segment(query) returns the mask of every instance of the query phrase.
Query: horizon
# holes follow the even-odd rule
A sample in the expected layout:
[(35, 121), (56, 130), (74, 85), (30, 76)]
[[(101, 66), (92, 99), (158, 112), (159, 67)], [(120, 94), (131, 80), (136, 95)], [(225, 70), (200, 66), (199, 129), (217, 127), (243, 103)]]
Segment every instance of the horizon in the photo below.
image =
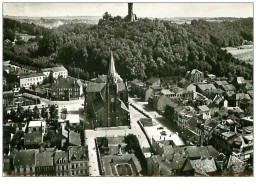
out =
[[(173, 18), (182, 17), (186, 18), (190, 17), (197, 18), (243, 18), (253, 17), (253, 3), (133, 3), (133, 8), (134, 12), (139, 18), (143, 18), (147, 17), (152, 18)], [(128, 7), (127, 3), (3, 3), (3, 16), (24, 17), (83, 17), (88, 16), (100, 17), (106, 12), (110, 13), (113, 17), (118, 15), (122, 17), (126, 16), (128, 11)]]
[[(66, 17), (102, 17), (102, 14), (101, 16), (99, 15), (76, 15), (68, 16), (70, 15), (63, 16), (65, 15), (55, 16), (23, 16), (7, 15), (3, 15), (3, 17), (19, 17), (36, 18), (49, 18)], [(249, 16), (247, 17), (221, 17), (223, 16), (217, 17), (202, 17), (204, 16), (196, 17), (190, 16), (186, 17), (182, 16), (176, 17), (150, 17), (144, 16), (146, 17), (139, 17), (142, 18), (254, 18)]]

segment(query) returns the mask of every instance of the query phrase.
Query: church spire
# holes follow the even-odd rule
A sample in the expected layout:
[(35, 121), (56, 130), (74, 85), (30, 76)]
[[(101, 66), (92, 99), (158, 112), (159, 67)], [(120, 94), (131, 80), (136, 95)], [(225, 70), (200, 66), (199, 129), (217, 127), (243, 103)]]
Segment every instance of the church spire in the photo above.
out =
[(115, 68), (114, 60), (113, 55), (111, 50), (111, 57), (109, 69), (108, 75), (111, 79), (111, 76), (113, 79), (116, 75), (117, 74)]
[(109, 69), (108, 73), (108, 77), (109, 79), (113, 79), (114, 82), (122, 82), (122, 79), (121, 78), (116, 71), (114, 61), (113, 55), (111, 50), (111, 57)]

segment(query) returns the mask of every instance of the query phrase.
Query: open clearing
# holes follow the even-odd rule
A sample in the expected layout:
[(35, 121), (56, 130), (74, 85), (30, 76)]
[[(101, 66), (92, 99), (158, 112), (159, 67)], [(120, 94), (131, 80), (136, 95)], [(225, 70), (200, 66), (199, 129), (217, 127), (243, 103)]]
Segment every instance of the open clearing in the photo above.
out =
[(227, 47), (222, 49), (225, 49), (234, 56), (234, 57), (244, 61), (248, 63), (253, 65), (253, 45), (242, 45), (244, 46), (234, 47)]

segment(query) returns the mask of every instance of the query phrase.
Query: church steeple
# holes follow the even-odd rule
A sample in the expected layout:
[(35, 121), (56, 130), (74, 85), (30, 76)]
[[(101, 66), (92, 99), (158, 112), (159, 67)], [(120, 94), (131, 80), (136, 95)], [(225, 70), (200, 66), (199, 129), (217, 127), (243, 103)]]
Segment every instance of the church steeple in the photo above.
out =
[(118, 82), (122, 82), (122, 79), (121, 78), (116, 71), (114, 61), (113, 55), (111, 50), (111, 56), (109, 68), (108, 75), (108, 79), (114, 81), (115, 83)]

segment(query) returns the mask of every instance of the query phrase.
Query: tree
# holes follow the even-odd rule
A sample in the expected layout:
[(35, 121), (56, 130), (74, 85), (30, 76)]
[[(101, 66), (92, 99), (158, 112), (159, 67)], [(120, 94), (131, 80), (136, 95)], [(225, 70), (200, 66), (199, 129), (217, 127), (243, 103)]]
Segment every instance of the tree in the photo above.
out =
[(51, 105), (49, 108), (50, 115), (50, 119), (53, 120), (57, 120), (58, 118), (58, 111), (55, 105)]
[(23, 108), (19, 103), (17, 107), (16, 118), (18, 122), (22, 122), (24, 118), (24, 109)]
[(54, 81), (53, 72), (51, 71), (48, 78), (48, 82), (52, 84), (53, 82), (54, 84)]
[(107, 20), (107, 21), (111, 19), (112, 18), (111, 14), (110, 14), (107, 12), (106, 11), (103, 15), (103, 20)]
[(33, 109), (33, 117), (34, 119), (38, 119), (40, 117), (40, 113), (38, 108), (36, 105)]
[(27, 120), (27, 121), (31, 121), (33, 116), (33, 112), (31, 110), (30, 105), (27, 109), (27, 111), (26, 109), (24, 114)]

